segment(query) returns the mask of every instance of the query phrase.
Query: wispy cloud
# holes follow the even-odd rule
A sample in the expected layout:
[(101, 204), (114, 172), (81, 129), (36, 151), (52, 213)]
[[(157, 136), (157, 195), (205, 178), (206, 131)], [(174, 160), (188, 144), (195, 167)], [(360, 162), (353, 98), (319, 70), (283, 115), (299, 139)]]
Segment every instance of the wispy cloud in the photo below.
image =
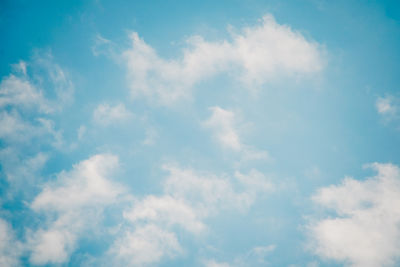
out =
[(105, 104), (101, 104), (97, 106), (93, 113), (93, 120), (98, 124), (105, 126), (126, 122), (130, 119), (133, 118), (133, 114), (126, 108), (124, 104), (120, 103), (115, 105), (106, 104), (105, 102)]
[(399, 98), (392, 95), (387, 95), (383, 97), (378, 97), (375, 104), (377, 112), (380, 114), (386, 123), (393, 121), (398, 121), (400, 118), (400, 100)]

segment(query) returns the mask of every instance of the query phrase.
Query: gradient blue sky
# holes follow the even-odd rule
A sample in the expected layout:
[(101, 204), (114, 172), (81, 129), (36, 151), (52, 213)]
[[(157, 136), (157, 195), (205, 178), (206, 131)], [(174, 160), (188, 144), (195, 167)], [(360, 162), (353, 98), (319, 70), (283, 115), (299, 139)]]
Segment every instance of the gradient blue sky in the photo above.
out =
[(398, 266), (400, 262), (400, 112), (400, 5), (395, 1), (328, 1), (318, 0), (274, 1), (0, 1), (0, 266), (310, 266)]

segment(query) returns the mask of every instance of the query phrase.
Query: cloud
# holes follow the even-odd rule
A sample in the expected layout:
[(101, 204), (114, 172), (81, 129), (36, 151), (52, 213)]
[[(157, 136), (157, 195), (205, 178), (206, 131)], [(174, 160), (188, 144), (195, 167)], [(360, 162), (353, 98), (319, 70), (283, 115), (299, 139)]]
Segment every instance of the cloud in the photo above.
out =
[(273, 185), (264, 175), (255, 170), (245, 174), (237, 172), (234, 177), (220, 177), (206, 173), (201, 174), (190, 169), (183, 169), (167, 164), (162, 167), (169, 173), (163, 185), (163, 192), (160, 196), (150, 195), (144, 197), (133, 202), (132, 207), (124, 211), (124, 217), (131, 225), (121, 231), (121, 235), (110, 249), (110, 253), (116, 256), (116, 261), (128, 262), (133, 266), (140, 266), (161, 261), (162, 259), (175, 257), (182, 253), (181, 245), (176, 237), (175, 231), (180, 228), (193, 235), (198, 236), (206, 233), (207, 227), (204, 221), (208, 217), (217, 215), (221, 210), (238, 209), (243, 213), (251, 206), (259, 195), (264, 194), (273, 190)]
[[(0, 109), (8, 107), (17, 107), (22, 110), (35, 111), (44, 114), (53, 113), (62, 109), (66, 104), (72, 100), (73, 90), (73, 85), (63, 69), (53, 61), (52, 55), (47, 53), (42, 55), (36, 55), (30, 65), (34, 73), (31, 75), (27, 75), (27, 62), (21, 61), (13, 67), (18, 73), (11, 74), (3, 78), (0, 84)], [(23, 75), (17, 75), (21, 73)]]
[(235, 266), (239, 267), (250, 266), (269, 266), (268, 262), (265, 258), (275, 250), (275, 245), (269, 245), (267, 246), (257, 246), (252, 248), (245, 253), (236, 256), (229, 262), (220, 262), (213, 259), (211, 260), (207, 260), (203, 261), (205, 267), (224, 267)]
[(9, 224), (4, 220), (0, 218), (0, 266), (9, 267), (16, 266), (20, 266), (19, 256), (21, 256), (23, 247), (21, 243), (15, 239), (14, 233), (12, 228), (10, 224)]
[(30, 258), (30, 262), (34, 264), (61, 263), (68, 261), (69, 256), (75, 248), (77, 240), (86, 231), (94, 228), (99, 221), (104, 207), (114, 203), (122, 192), (122, 188), (108, 179), (118, 167), (118, 157), (108, 154), (98, 154), (73, 166), (73, 170), (66, 172), (64, 171), (58, 174), (56, 181), (45, 184), (41, 193), (32, 202), (31, 207), (35, 212), (44, 214), (48, 218), (47, 227), (42, 227), (29, 235), (29, 245), (32, 252)]
[(12, 106), (16, 105), (23, 108), (38, 108), (40, 112), (49, 113), (53, 111), (53, 109), (43, 95), (42, 91), (38, 89), (33, 85), (27, 79), (23, 78), (18, 78), (12, 74), (1, 81), (0, 86), (0, 108), (3, 108), (7, 106)]
[(230, 150), (241, 153), (242, 160), (246, 161), (257, 160), (266, 160), (271, 159), (267, 151), (258, 150), (250, 146), (243, 144), (239, 136), (238, 131), (236, 114), (232, 111), (221, 108), (221, 107), (216, 106), (209, 108), (212, 114), (207, 120), (203, 122), (203, 126), (211, 130), (213, 134), (215, 140), (223, 147)]
[(27, 74), (27, 63), (25, 61), (21, 60), (16, 64), (12, 64), (12, 66), (16, 72), (22, 73), (25, 77)]
[(214, 136), (222, 146), (238, 151), (242, 149), (242, 145), (240, 141), (234, 125), (235, 121), (235, 114), (231, 111), (226, 110), (219, 107), (213, 107), (209, 109), (213, 112), (212, 113), (210, 118), (204, 122), (204, 126), (213, 130), (214, 130)]
[(5, 177), (10, 187), (6, 196), (11, 199), (17, 191), (29, 192), (40, 180), (40, 170), (45, 164), (49, 150), (54, 148), (60, 150), (66, 147), (62, 131), (58, 130), (52, 116), (59, 111), (71, 100), (73, 92), (73, 84), (65, 73), (53, 60), (50, 54), (36, 54), (30, 63), (22, 61), (13, 65), (14, 72), (2, 78), (0, 85), (0, 140), (4, 147), (0, 151), (0, 163)]
[(119, 265), (122, 266), (147, 266), (146, 265), (159, 262), (162, 258), (172, 258), (183, 252), (183, 250), (178, 241), (174, 233), (162, 229), (152, 224), (149, 224), (138, 228), (133, 232), (128, 232), (124, 234), (124, 236), (117, 240), (110, 252), (117, 255)]
[(0, 159), (2, 170), (2, 172), (5, 176), (5, 178), (12, 187), (8, 189), (7, 193), (2, 197), (12, 198), (13, 193), (15, 193), (15, 190), (29, 190), (37, 185), (40, 180), (40, 172), (47, 162), (49, 157), (47, 153), (39, 152), (31, 156), (27, 155), (22, 156), (15, 152), (15, 150), (11, 148), (6, 148), (1, 150), (0, 151)]
[(227, 267), (232, 266), (229, 263), (225, 262), (220, 262), (213, 260), (208, 260), (204, 261), (204, 266), (207, 267)]
[(160, 57), (157, 52), (134, 32), (130, 35), (132, 42), (132, 47), (121, 54), (127, 68), (128, 79), (133, 97), (144, 96), (151, 100), (168, 106), (177, 100), (190, 96), (191, 89), (199, 82), (221, 73), (228, 73), (235, 77), (247, 87), (253, 89), (280, 76), (294, 76), (311, 74), (321, 70), (323, 66), (321, 47), (315, 42), (306, 40), (304, 36), (287, 26), (278, 24), (271, 15), (265, 15), (260, 24), (253, 27), (245, 27), (237, 33), (231, 33), (231, 39), (212, 42), (206, 41), (202, 36), (192, 36), (187, 41), (188, 47), (183, 50), (182, 56), (178, 59), (167, 60)]
[(124, 218), (128, 219), (130, 222), (135, 223), (142, 221), (147, 222), (153, 222), (160, 223), (169, 227), (175, 225), (179, 225), (190, 232), (199, 233), (205, 228), (204, 224), (200, 221), (196, 212), (192, 207), (188, 205), (182, 200), (176, 199), (168, 195), (159, 197), (150, 195), (135, 205), (131, 211), (124, 212)]
[(310, 247), (312, 251), (321, 257), (338, 261), (350, 266), (393, 266), (400, 256), (400, 169), (396, 165), (375, 163), (370, 166), (377, 172), (376, 176), (360, 181), (348, 177), (343, 180), (342, 184), (321, 188), (313, 197), (313, 201), (325, 208), (333, 211), (335, 215), (322, 219), (314, 221), (309, 225), (310, 241)]
[(399, 120), (400, 116), (400, 100), (396, 97), (389, 95), (388, 95), (384, 97), (378, 97), (375, 104), (377, 112), (382, 116), (386, 123), (387, 122), (393, 121), (395, 120)]
[[(261, 173), (255, 170), (251, 170), (248, 174), (243, 174), (239, 172), (235, 172), (235, 180), (228, 177), (219, 177), (212, 174), (203, 173), (198, 173), (190, 169), (184, 169), (178, 168), (172, 165), (164, 165), (163, 168), (169, 172), (169, 175), (164, 183), (164, 191), (170, 195), (178, 199), (183, 199), (197, 210), (201, 216), (207, 216), (216, 212), (222, 209), (226, 209), (235, 208), (243, 211), (249, 208), (254, 202), (256, 197), (260, 194), (272, 191), (274, 187), (272, 183)], [(236, 191), (236, 186), (241, 189)]]
[(93, 119), (96, 123), (101, 125), (106, 126), (117, 123), (125, 122), (132, 118), (133, 114), (129, 111), (126, 108), (124, 104), (121, 103), (113, 106), (108, 104), (101, 104), (97, 106), (93, 113)]

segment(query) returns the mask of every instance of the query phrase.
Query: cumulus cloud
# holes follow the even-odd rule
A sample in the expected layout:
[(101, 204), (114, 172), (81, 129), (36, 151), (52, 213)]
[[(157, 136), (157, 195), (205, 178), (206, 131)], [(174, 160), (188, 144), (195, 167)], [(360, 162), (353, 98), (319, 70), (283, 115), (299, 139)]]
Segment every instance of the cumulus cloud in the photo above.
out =
[(31, 250), (30, 262), (35, 264), (62, 263), (68, 261), (69, 256), (76, 246), (77, 238), (87, 230), (93, 228), (100, 219), (101, 214), (105, 206), (114, 203), (122, 191), (121, 187), (108, 179), (118, 166), (118, 157), (107, 154), (98, 154), (75, 165), (71, 171), (58, 173), (56, 181), (45, 184), (41, 193), (32, 202), (31, 207), (35, 212), (42, 213), (48, 217), (47, 227), (43, 227), (30, 234), (29, 241), (30, 250)]
[(212, 113), (210, 117), (205, 121), (203, 122), (203, 126), (211, 130), (213, 134), (214, 139), (223, 147), (227, 149), (232, 150), (236, 152), (240, 152), (243, 161), (258, 160), (266, 160), (271, 159), (267, 151), (259, 150), (247, 145), (242, 142), (239, 136), (238, 129), (238, 124), (237, 115), (233, 111), (227, 110), (217, 106), (209, 108)]
[(95, 122), (101, 125), (106, 126), (114, 123), (118, 123), (125, 122), (131, 118), (132, 118), (133, 114), (128, 110), (126, 108), (124, 104), (120, 103), (113, 106), (114, 105), (106, 104), (101, 104), (97, 106), (93, 113), (93, 118)]
[(11, 225), (4, 220), (0, 218), (0, 266), (9, 267), (20, 266), (19, 258), (21, 255), (23, 247), (21, 243), (15, 239), (14, 233)]
[(243, 212), (251, 206), (259, 195), (269, 192), (273, 189), (272, 183), (262, 174), (254, 170), (247, 174), (236, 173), (234, 177), (221, 177), (205, 173), (201, 174), (189, 169), (183, 169), (167, 164), (162, 167), (169, 173), (163, 185), (163, 194), (159, 196), (149, 195), (134, 202), (132, 207), (124, 212), (124, 217), (133, 227), (128, 228), (110, 249), (110, 253), (116, 255), (117, 261), (128, 262), (134, 266), (139, 266), (156, 263), (165, 258), (172, 258), (182, 253), (183, 251), (175, 233), (177, 227), (197, 236), (204, 233), (207, 228), (204, 220), (208, 217), (217, 215), (219, 211), (229, 209), (239, 209)]
[(320, 45), (312, 41), (307, 40), (303, 35), (287, 26), (278, 24), (271, 15), (265, 15), (259, 25), (243, 28), (237, 33), (232, 33), (230, 40), (221, 40), (213, 42), (207, 41), (202, 36), (192, 36), (187, 41), (188, 47), (184, 49), (183, 54), (179, 59), (166, 60), (160, 57), (155, 50), (142, 39), (135, 32), (131, 34), (132, 46), (121, 55), (127, 65), (128, 77), (133, 97), (142, 95), (163, 104), (170, 104), (177, 100), (189, 96), (192, 87), (200, 81), (224, 72), (233, 74), (245, 85), (250, 88), (257, 87), (281, 75), (301, 75), (314, 73), (320, 71), (323, 66), (323, 62)]
[(322, 188), (313, 196), (313, 200), (321, 206), (334, 212), (333, 216), (314, 221), (309, 226), (311, 240), (310, 246), (314, 253), (324, 258), (336, 260), (344, 263), (349, 266), (394, 266), (400, 256), (400, 169), (396, 165), (375, 163), (370, 166), (377, 172), (376, 176), (361, 181), (348, 177), (343, 180), (342, 184)]

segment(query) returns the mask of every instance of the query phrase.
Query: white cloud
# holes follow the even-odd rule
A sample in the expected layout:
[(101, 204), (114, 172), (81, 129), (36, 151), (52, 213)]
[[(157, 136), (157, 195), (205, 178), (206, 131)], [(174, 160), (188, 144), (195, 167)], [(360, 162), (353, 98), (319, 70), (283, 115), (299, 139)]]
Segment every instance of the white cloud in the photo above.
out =
[[(212, 174), (199, 174), (190, 169), (181, 169), (171, 165), (164, 165), (164, 169), (169, 171), (169, 175), (164, 184), (164, 191), (178, 199), (183, 199), (195, 207), (198, 212), (204, 216), (217, 210), (227, 208), (232, 208), (244, 210), (248, 208), (254, 201), (256, 196), (261, 193), (270, 192), (273, 188), (272, 183), (261, 173), (255, 170), (246, 175), (236, 172), (234, 181), (228, 177), (219, 177)], [(241, 191), (235, 191), (235, 184), (237, 183)]]
[(158, 262), (162, 259), (167, 258), (172, 258), (183, 252), (183, 250), (178, 241), (174, 233), (162, 229), (149, 223), (148, 225), (135, 229), (135, 231), (125, 233), (124, 236), (118, 239), (112, 248), (110, 252), (117, 255), (119, 265), (124, 266), (144, 266)]
[(206, 260), (208, 261), (204, 261), (204, 266), (207, 267), (227, 267), (232, 266), (229, 263), (225, 262), (219, 262), (215, 260)]
[(383, 97), (385, 98), (379, 97), (376, 102), (376, 106), (377, 110), (380, 114), (392, 114), (396, 112), (396, 108), (392, 105), (392, 101), (390, 97)]
[(223, 109), (219, 107), (213, 107), (209, 109), (213, 112), (212, 113), (210, 118), (204, 122), (204, 126), (213, 130), (215, 138), (224, 146), (233, 150), (240, 151), (243, 145), (241, 143), (238, 135), (235, 128), (235, 114), (231, 111)]
[(15, 111), (8, 112), (6, 111), (0, 111), (0, 123), (2, 126), (0, 129), (0, 138), (4, 140), (12, 141), (21, 141), (25, 140), (28, 141), (32, 137), (33, 131), (32, 131), (34, 127), (28, 122), (23, 120), (19, 114)]
[(93, 116), (94, 121), (99, 124), (105, 126), (116, 123), (119, 123), (128, 121), (134, 115), (128, 110), (127, 110), (124, 104), (121, 103), (113, 106), (108, 104), (102, 104), (98, 105), (94, 111)]
[(52, 112), (52, 108), (44, 97), (42, 91), (38, 89), (27, 80), (23, 78), (19, 78), (11, 74), (11, 75), (3, 79), (0, 85), (0, 108), (7, 106), (14, 106), (16, 105), (23, 108), (31, 108), (36, 107), (42, 112), (47, 113)]
[[(65, 144), (62, 131), (58, 130), (53, 120), (49, 117), (51, 113), (61, 110), (66, 103), (71, 100), (73, 89), (72, 83), (62, 69), (54, 63), (49, 53), (41, 56), (36, 55), (30, 64), (22, 61), (12, 66), (15, 72), (3, 77), (0, 86), (0, 139), (6, 148), (1, 150), (0, 164), (2, 165), (6, 178), (12, 186), (8, 192), (8, 197), (12, 197), (12, 193), (19, 190), (28, 192), (31, 186), (38, 182), (39, 172), (38, 166), (42, 167), (45, 161), (44, 157), (45, 153), (37, 153), (38, 147), (42, 148), (50, 145), (54, 148), (59, 149), (65, 148)], [(30, 164), (36, 156), (40, 164)]]
[(377, 175), (362, 181), (347, 177), (340, 185), (321, 188), (313, 198), (316, 203), (335, 212), (335, 216), (315, 221), (309, 225), (311, 239), (310, 246), (315, 253), (323, 258), (333, 259), (351, 266), (393, 266), (400, 257), (400, 170), (396, 165), (375, 163), (370, 166), (377, 171)]
[(122, 188), (107, 179), (118, 166), (118, 157), (107, 154), (100, 154), (94, 156), (75, 165), (71, 171), (67, 172), (61, 172), (57, 177), (56, 181), (45, 184), (41, 193), (32, 202), (31, 207), (34, 211), (43, 213), (48, 216), (48, 221), (47, 228), (43, 227), (30, 235), (29, 239), (29, 243), (32, 253), (30, 259), (31, 263), (35, 264), (58, 263), (66, 262), (70, 254), (75, 248), (77, 239), (86, 230), (93, 229), (98, 222), (103, 209), (106, 205), (113, 204), (122, 192)]
[[(61, 67), (54, 63), (51, 54), (47, 54), (40, 56), (36, 56), (32, 62), (33, 69), (39, 71), (40, 75), (27, 76), (27, 62), (21, 61), (13, 67), (23, 75), (11, 74), (3, 78), (0, 84), (0, 108), (11, 107), (22, 109), (34, 110), (40, 113), (46, 114), (61, 110), (65, 104), (71, 101), (73, 93), (73, 85)], [(56, 95), (52, 98), (45, 96)]]
[(323, 65), (320, 46), (316, 43), (305, 39), (299, 32), (293, 31), (290, 27), (277, 24), (271, 15), (264, 16), (260, 25), (244, 28), (238, 33), (231, 33), (231, 40), (222, 40), (210, 43), (200, 36), (192, 36), (187, 41), (188, 47), (183, 51), (183, 55), (178, 59), (167, 60), (158, 56), (156, 51), (139, 37), (137, 33), (131, 33), (132, 47), (121, 55), (126, 63), (128, 70), (128, 77), (133, 97), (142, 95), (162, 104), (168, 105), (179, 99), (189, 96), (192, 87), (198, 82), (223, 72), (231, 73), (251, 89), (282, 75), (299, 75), (315, 73), (321, 70)]
[(252, 248), (244, 254), (238, 255), (231, 260), (231, 262), (220, 262), (213, 259), (211, 260), (207, 260), (203, 262), (205, 267), (224, 267), (235, 266), (239, 267), (260, 266), (269, 266), (268, 262), (266, 258), (275, 250), (275, 245), (270, 245), (266, 246), (257, 246)]
[(142, 221), (156, 223), (160, 223), (168, 227), (174, 225), (179, 225), (188, 231), (195, 233), (200, 233), (205, 228), (204, 224), (200, 221), (196, 212), (192, 207), (186, 204), (183, 200), (179, 200), (167, 195), (159, 197), (153, 196), (151, 195), (134, 205), (133, 209), (124, 213), (124, 217), (133, 223)]
[(17, 64), (13, 64), (12, 66), (16, 72), (20, 72), (21, 73), (25, 76), (27, 75), (27, 63), (24, 61), (20, 60)]
[[(200, 174), (190, 169), (183, 169), (167, 164), (162, 167), (169, 173), (163, 186), (163, 194), (159, 196), (150, 195), (134, 202), (133, 207), (124, 212), (124, 218), (128, 220), (135, 230), (128, 228), (110, 249), (111, 253), (117, 256), (117, 261), (130, 262), (131, 265), (140, 266), (150, 263), (155, 263), (165, 258), (172, 258), (182, 253), (181, 246), (174, 233), (178, 227), (197, 236), (204, 233), (207, 228), (204, 220), (208, 217), (218, 214), (221, 210), (238, 209), (244, 213), (254, 202), (258, 196), (271, 191), (273, 186), (264, 175), (254, 170), (246, 175), (236, 172), (234, 180), (227, 177), (219, 177), (206, 173)], [(162, 242), (173, 243), (172, 247), (160, 244), (158, 235), (165, 236)], [(174, 253), (170, 253), (171, 247)], [(155, 232), (150, 232), (148, 228)]]
[(87, 129), (85, 125), (81, 125), (78, 129), (77, 132), (77, 136), (79, 141), (81, 141), (84, 137), (86, 133)]
[(147, 128), (145, 134), (145, 138), (142, 143), (144, 144), (142, 145), (150, 145), (148, 146), (154, 145), (158, 136), (158, 132), (153, 128)]
[(22, 252), (22, 244), (15, 239), (14, 233), (12, 227), (4, 220), (0, 218), (0, 266), (9, 267), (16, 266), (20, 266), (19, 258)]
[(10, 148), (6, 148), (1, 150), (0, 151), (0, 159), (2, 170), (2, 172), (7, 180), (12, 186), (7, 192), (7, 197), (11, 197), (15, 189), (22, 190), (29, 190), (33, 187), (37, 185), (40, 180), (40, 171), (47, 162), (48, 156), (46, 153), (40, 152), (31, 156), (27, 155), (23, 156), (19, 156), (14, 149)]
[(232, 207), (243, 210), (247, 208), (251, 201), (244, 192), (235, 192), (232, 183), (228, 177), (219, 177), (212, 174), (199, 174), (190, 169), (181, 169), (171, 165), (165, 165), (164, 169), (168, 171), (169, 175), (164, 184), (164, 189), (167, 194), (169, 194), (178, 199), (184, 199), (186, 202), (195, 207), (200, 216), (204, 217), (215, 213), (221, 209)]
[(232, 111), (224, 109), (220, 107), (216, 106), (217, 107), (211, 107), (210, 109), (212, 113), (209, 119), (203, 122), (203, 126), (209, 129), (213, 132), (214, 139), (223, 147), (240, 153), (243, 161), (260, 160), (269, 160), (270, 157), (267, 151), (258, 150), (254, 148), (243, 143), (240, 139), (238, 131), (238, 125), (237, 118), (236, 114)]
[(399, 114), (400, 108), (400, 100), (394, 96), (388, 95), (384, 97), (378, 97), (375, 104), (378, 112), (386, 121), (391, 121), (396, 120), (400, 118), (400, 112)]

